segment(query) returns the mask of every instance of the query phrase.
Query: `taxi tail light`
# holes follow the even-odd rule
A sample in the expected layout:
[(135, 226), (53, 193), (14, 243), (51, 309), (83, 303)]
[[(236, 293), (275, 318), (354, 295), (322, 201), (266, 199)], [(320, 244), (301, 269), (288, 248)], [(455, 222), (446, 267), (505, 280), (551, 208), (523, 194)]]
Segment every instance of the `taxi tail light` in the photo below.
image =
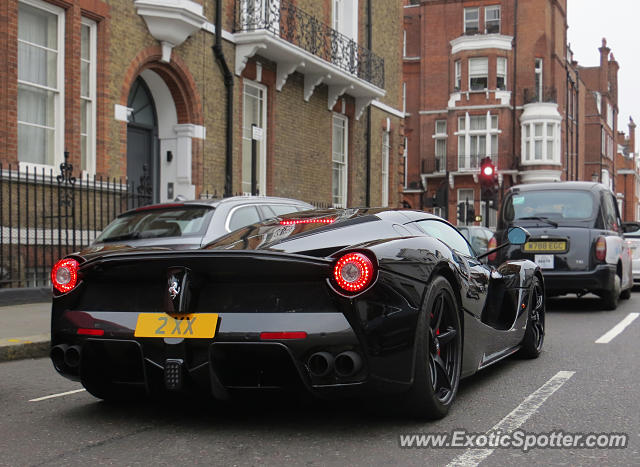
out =
[(66, 258), (57, 262), (52, 269), (51, 274), (51, 281), (54, 288), (61, 293), (66, 293), (74, 289), (78, 282), (78, 275), (79, 263), (74, 259)]
[(365, 254), (353, 252), (344, 255), (339, 258), (334, 267), (333, 277), (338, 286), (343, 290), (350, 293), (357, 293), (366, 289), (372, 282), (374, 278), (375, 272), (374, 266), (371, 260)]
[(606, 240), (603, 236), (599, 236), (596, 241), (595, 246), (595, 255), (597, 260), (600, 261), (605, 261), (606, 259), (607, 246), (606, 245)]
[[(490, 240), (488, 244), (488, 250), (491, 250), (497, 248), (497, 241), (495, 236), (490, 239)], [(495, 252), (488, 255), (488, 260), (491, 261), (495, 261), (497, 257), (497, 252)]]

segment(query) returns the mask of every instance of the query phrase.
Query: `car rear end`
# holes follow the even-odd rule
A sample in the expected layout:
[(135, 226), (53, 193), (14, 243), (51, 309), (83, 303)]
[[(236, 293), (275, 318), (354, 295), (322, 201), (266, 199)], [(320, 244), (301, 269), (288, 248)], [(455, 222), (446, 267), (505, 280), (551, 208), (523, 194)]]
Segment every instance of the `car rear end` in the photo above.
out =
[[(131, 250), (83, 258), (66, 258), (73, 263), (59, 265), (67, 269), (53, 272), (55, 289), (52, 313), (52, 360), (57, 371), (68, 378), (80, 380), (94, 396), (109, 398), (116, 391), (132, 389), (142, 394), (171, 390), (198, 389), (224, 399), (233, 391), (242, 390), (306, 387), (311, 393), (327, 395), (360, 387), (375, 380), (382, 384), (410, 380), (414, 333), (420, 285), (381, 268), (373, 251), (366, 248), (339, 252), (337, 245), (312, 255), (271, 251), (235, 250), (231, 242), (223, 248), (192, 251)], [(304, 224), (260, 225), (235, 232), (230, 238), (252, 245), (262, 244), (248, 235), (248, 231), (259, 232), (261, 238), (273, 242), (299, 231), (302, 241), (308, 241), (312, 225), (305, 219)], [(371, 225), (360, 220), (355, 228), (363, 239), (371, 235)], [(345, 238), (340, 231), (321, 225), (333, 239)], [(408, 291), (391, 290), (389, 285), (401, 282)], [(389, 224), (388, 237), (398, 236)]]
[(488, 257), (492, 263), (498, 264), (507, 259), (530, 259), (540, 266), (545, 277), (545, 283), (548, 295), (557, 295), (567, 293), (601, 292), (612, 289), (617, 271), (613, 248), (601, 228), (597, 229), (599, 210), (598, 196), (588, 189), (564, 189), (560, 186), (555, 187), (551, 184), (546, 184), (538, 189), (531, 187), (510, 190), (505, 197), (500, 215), (498, 229), (493, 245), (504, 243), (509, 226), (517, 225), (526, 228), (531, 234), (530, 240), (522, 246), (509, 246)]

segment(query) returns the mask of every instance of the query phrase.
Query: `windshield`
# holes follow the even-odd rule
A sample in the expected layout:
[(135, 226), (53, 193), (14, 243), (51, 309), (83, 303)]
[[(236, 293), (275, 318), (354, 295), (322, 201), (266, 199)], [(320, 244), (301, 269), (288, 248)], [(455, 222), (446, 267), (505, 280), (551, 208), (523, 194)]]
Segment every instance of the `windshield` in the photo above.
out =
[(140, 210), (125, 214), (117, 218), (108, 225), (96, 240), (97, 243), (146, 238), (177, 237), (191, 237), (204, 235), (209, 222), (210, 213), (214, 212), (212, 208), (197, 206), (192, 207), (184, 206), (178, 208), (164, 208)]
[(503, 217), (506, 222), (522, 219), (539, 220), (548, 220), (557, 222), (568, 221), (580, 221), (589, 220), (595, 217), (593, 196), (589, 191), (567, 190), (546, 190), (542, 191), (527, 191), (513, 194), (505, 200), (503, 208)]

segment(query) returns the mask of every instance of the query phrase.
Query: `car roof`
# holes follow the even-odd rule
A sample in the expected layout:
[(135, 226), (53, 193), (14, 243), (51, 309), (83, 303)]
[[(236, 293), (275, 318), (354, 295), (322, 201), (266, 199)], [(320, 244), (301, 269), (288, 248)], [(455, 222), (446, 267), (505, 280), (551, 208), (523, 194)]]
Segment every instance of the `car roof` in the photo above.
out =
[[(224, 198), (199, 199), (193, 200), (184, 200), (170, 201), (143, 206), (142, 209), (160, 209), (164, 207), (177, 208), (175, 207), (186, 206), (216, 208), (224, 205), (229, 206), (248, 204), (292, 204), (301, 205), (313, 210), (314, 206), (301, 200), (280, 197), (260, 196), (250, 196), (236, 196)], [(135, 208), (122, 214), (127, 214), (136, 211), (141, 208)]]
[(509, 189), (512, 192), (522, 192), (544, 190), (558, 190), (556, 189), (569, 190), (596, 191), (611, 191), (605, 185), (596, 182), (576, 181), (565, 181), (559, 182), (536, 183), (515, 185)]

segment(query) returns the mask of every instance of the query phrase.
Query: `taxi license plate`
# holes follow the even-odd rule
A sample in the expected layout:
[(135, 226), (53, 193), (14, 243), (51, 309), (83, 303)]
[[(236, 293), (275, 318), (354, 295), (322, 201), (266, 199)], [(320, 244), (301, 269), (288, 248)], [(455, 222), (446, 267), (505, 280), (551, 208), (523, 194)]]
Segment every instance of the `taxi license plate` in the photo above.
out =
[(165, 337), (188, 338), (213, 338), (215, 334), (218, 320), (218, 314), (207, 313), (182, 315), (169, 315), (165, 313), (141, 313), (139, 315), (134, 334), (135, 337)]
[(562, 252), (566, 251), (566, 241), (530, 241), (524, 244), (524, 252)]

